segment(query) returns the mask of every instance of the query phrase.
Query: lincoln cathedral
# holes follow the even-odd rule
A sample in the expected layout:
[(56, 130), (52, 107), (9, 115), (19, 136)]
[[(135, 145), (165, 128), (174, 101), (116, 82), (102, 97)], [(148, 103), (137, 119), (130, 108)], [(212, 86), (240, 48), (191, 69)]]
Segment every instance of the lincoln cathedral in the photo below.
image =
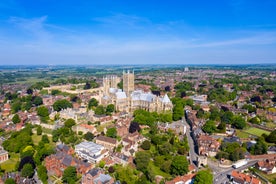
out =
[(123, 89), (119, 89), (117, 85), (120, 81), (120, 78), (116, 76), (108, 76), (103, 78), (103, 90), (101, 96), (101, 104), (114, 104), (117, 111), (132, 112), (137, 109), (143, 109), (152, 112), (156, 112), (171, 111), (173, 106), (171, 101), (167, 95), (161, 96), (157, 96), (149, 92), (145, 92), (139, 89), (135, 89), (134, 80), (134, 72), (126, 71), (128, 72), (123, 72)]

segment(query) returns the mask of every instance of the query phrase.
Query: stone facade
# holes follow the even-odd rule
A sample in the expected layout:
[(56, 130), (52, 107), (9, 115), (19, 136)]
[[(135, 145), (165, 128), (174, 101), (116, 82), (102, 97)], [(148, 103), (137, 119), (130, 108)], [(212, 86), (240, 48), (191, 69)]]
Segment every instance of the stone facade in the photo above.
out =
[(117, 76), (107, 77), (103, 79), (103, 89), (101, 95), (101, 104), (105, 105), (110, 104), (114, 104), (117, 111), (126, 112), (132, 112), (137, 109), (143, 109), (152, 112), (156, 112), (171, 111), (173, 106), (172, 103), (167, 95), (161, 96), (154, 95), (150, 92), (145, 92), (141, 90), (134, 90), (134, 73), (128, 72), (123, 72), (123, 90), (117, 88), (118, 80)]
[(8, 152), (3, 149), (3, 147), (0, 147), (0, 163), (7, 161), (9, 159)]

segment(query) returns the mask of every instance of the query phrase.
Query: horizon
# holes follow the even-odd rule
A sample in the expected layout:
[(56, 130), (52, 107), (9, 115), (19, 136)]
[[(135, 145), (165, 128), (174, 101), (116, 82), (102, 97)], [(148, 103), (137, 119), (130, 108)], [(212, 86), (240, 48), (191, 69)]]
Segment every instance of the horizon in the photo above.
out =
[(41, 0), (26, 3), (22, 0), (5, 0), (0, 3), (0, 66), (31, 65), (66, 65), (70, 66), (77, 65), (95, 66), (116, 65), (232, 65), (276, 64), (276, 11), (276, 2), (272, 0), (263, 2), (246, 0), (216, 1), (210, 3), (203, 1), (189, 2), (175, 1), (174, 3), (154, 1), (127, 2), (120, 0), (115, 2), (110, 0), (89, 2), (85, 1), (76, 2), (70, 0), (57, 2), (53, 0), (47, 1)]

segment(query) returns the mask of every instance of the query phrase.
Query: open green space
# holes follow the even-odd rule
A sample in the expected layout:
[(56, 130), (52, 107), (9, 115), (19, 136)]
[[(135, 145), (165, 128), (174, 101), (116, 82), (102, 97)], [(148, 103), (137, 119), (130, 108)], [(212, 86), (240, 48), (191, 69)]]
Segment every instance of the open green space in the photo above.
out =
[(42, 132), (48, 134), (52, 134), (52, 130), (47, 128), (42, 127)]
[(236, 133), (238, 137), (245, 139), (250, 137), (250, 134), (247, 133), (241, 130), (236, 130)]
[(99, 132), (103, 132), (104, 130), (104, 128), (108, 127), (114, 124), (111, 122), (107, 122), (109, 123), (105, 123), (96, 127), (97, 131)]
[(9, 153), (9, 158), (10, 156), (9, 160), (8, 160), (4, 162), (0, 165), (2, 170), (5, 170), (5, 172), (10, 172), (15, 170), (16, 165), (19, 160), (19, 154), (17, 153), (18, 154), (14, 153)]
[(148, 167), (149, 170), (151, 170), (154, 176), (159, 175), (164, 177), (165, 178), (170, 178), (171, 176), (171, 175), (160, 170), (160, 168), (154, 165), (153, 161), (150, 161)]
[(42, 136), (40, 135), (33, 134), (32, 137), (33, 142), (35, 145), (39, 145), (38, 144), (41, 140)]
[(251, 128), (244, 130), (244, 132), (254, 135), (258, 136), (259, 137), (263, 135), (261, 134), (267, 134), (267, 136), (270, 132), (257, 128), (253, 127), (249, 127)]

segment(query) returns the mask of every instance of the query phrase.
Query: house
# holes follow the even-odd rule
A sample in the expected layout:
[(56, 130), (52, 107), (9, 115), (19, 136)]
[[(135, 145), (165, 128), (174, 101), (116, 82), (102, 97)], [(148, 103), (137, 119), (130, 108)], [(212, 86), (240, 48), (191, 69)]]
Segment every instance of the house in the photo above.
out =
[(116, 139), (104, 136), (100, 136), (102, 135), (99, 136), (95, 139), (97, 144), (99, 144), (110, 150), (113, 150), (117, 145), (117, 141)]
[(57, 177), (61, 177), (63, 173), (63, 172), (67, 167), (72, 166), (76, 167), (77, 173), (80, 174), (84, 174), (89, 171), (92, 167), (92, 165), (86, 162), (85, 162), (73, 157), (73, 156), (68, 154), (64, 152), (58, 152), (56, 153), (46, 157), (45, 160), (45, 166), (47, 170), (50, 175), (56, 175)]
[(101, 160), (108, 154), (107, 150), (105, 150), (103, 146), (95, 143), (93, 142), (81, 142), (81, 143), (76, 145), (75, 147), (75, 151), (78, 156), (83, 159), (86, 160), (91, 163), (97, 163)]
[(239, 172), (235, 170), (233, 170), (231, 174), (231, 179), (233, 184), (250, 184), (248, 183), (253, 184), (261, 184), (261, 181), (258, 179), (252, 176), (244, 174), (244, 173)]
[(272, 146), (268, 147), (267, 153), (270, 154), (276, 154), (276, 146)]
[(1, 145), (0, 147), (0, 163), (7, 161), (9, 159), (8, 152), (4, 150), (4, 149)]
[(86, 174), (82, 176), (82, 182), (80, 183), (85, 184), (113, 184), (115, 182), (113, 178), (108, 174), (104, 174), (104, 171), (102, 169), (98, 168), (94, 168), (90, 170), (86, 173)]
[(127, 165), (128, 164), (133, 162), (133, 157), (122, 154), (124, 153), (115, 152), (112, 156), (113, 161), (117, 164)]
[(178, 176), (172, 180), (170, 181), (168, 181), (164, 184), (190, 184), (194, 183), (192, 181), (196, 174), (189, 174), (182, 176)]
[(220, 146), (220, 142), (219, 142), (213, 138), (207, 135), (200, 135), (197, 140), (198, 152), (199, 155), (203, 155), (210, 156), (212, 157), (216, 155), (218, 150)]
[(240, 144), (241, 146), (242, 143), (239, 137), (233, 136), (231, 137), (224, 137), (223, 142), (226, 143), (235, 143), (236, 142)]
[(276, 157), (271, 159), (266, 159), (262, 161), (258, 161), (256, 164), (256, 167), (260, 170), (266, 173), (267, 174), (271, 174), (276, 173)]
[(75, 152), (74, 151), (71, 147), (66, 146), (68, 145), (63, 144), (59, 144), (58, 146), (57, 144), (56, 150), (57, 152), (61, 152), (71, 155)]
[(90, 132), (95, 135), (97, 132), (96, 128), (92, 125), (84, 124), (77, 124), (79, 125), (75, 125), (73, 128), (73, 130), (77, 132), (77, 133), (79, 132), (83, 132), (83, 134), (87, 134), (85, 133)]

